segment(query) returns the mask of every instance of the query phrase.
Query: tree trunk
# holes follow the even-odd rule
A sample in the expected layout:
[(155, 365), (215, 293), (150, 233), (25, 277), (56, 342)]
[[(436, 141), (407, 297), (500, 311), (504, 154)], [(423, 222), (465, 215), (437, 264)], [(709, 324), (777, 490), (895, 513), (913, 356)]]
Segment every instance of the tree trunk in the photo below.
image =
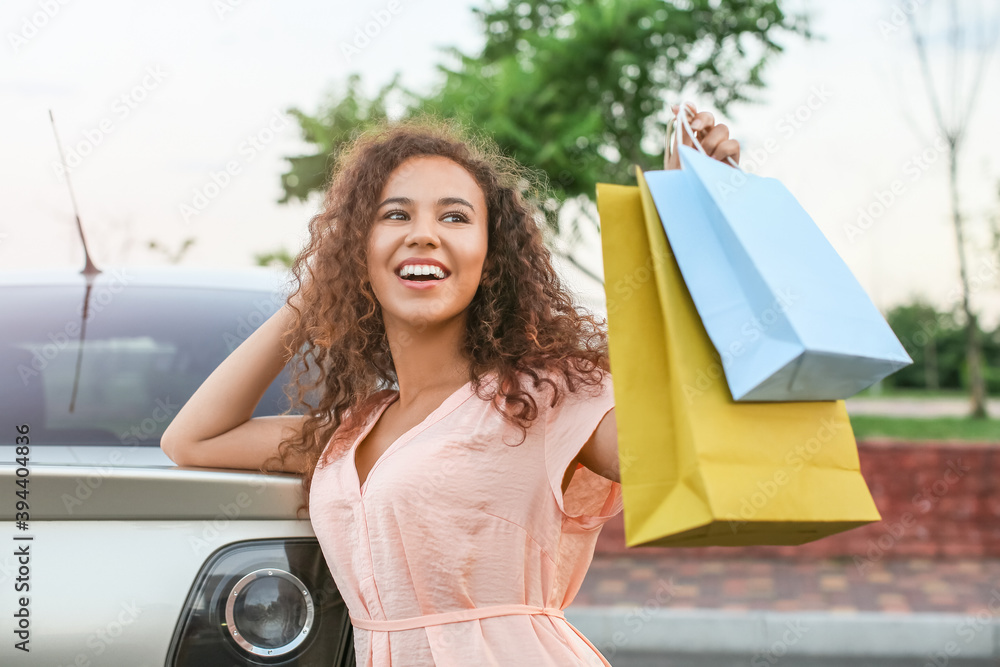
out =
[(962, 292), (962, 305), (966, 320), (966, 356), (969, 373), (971, 418), (982, 419), (987, 417), (985, 406), (985, 385), (981, 367), (981, 353), (977, 319), (971, 309), (967, 266), (958, 193), (957, 164), (957, 142), (953, 138), (949, 143), (949, 173), (952, 214), (957, 244)]
[(970, 323), (967, 327), (967, 357), (969, 368), (969, 373), (971, 397), (971, 417), (978, 419), (987, 419), (985, 381), (982, 371), (981, 361), (982, 357), (981, 344), (979, 337), (978, 325), (976, 315), (966, 314), (970, 318)]

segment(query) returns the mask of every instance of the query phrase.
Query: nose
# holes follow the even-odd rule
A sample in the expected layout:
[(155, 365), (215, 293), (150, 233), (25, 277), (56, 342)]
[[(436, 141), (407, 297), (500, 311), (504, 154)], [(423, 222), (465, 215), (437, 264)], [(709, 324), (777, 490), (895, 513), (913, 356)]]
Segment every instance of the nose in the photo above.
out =
[(405, 242), (407, 246), (420, 245), (429, 245), (436, 248), (439, 244), (437, 223), (433, 215), (428, 212), (417, 212), (413, 217), (409, 230), (406, 236)]

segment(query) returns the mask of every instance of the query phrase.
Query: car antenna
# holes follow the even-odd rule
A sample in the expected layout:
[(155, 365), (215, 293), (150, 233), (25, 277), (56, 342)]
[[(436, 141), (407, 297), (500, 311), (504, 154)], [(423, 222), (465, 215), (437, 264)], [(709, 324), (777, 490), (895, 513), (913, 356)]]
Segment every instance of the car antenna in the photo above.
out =
[(86, 282), (83, 307), (81, 313), (80, 337), (74, 379), (69, 408), (70, 413), (74, 412), (76, 399), (78, 391), (84, 344), (86, 325), (88, 320), (89, 300), (94, 278), (101, 272), (93, 262), (87, 246), (77, 205), (70, 181), (69, 172), (61, 142), (57, 131), (52, 110), (49, 108), (49, 115), (60, 156), (66, 181), (73, 207), (78, 230), (85, 254), (85, 266), (81, 273), (85, 276)]
[(81, 273), (89, 277), (95, 276), (101, 272), (94, 263), (89, 252), (81, 222), (75, 197), (70, 181), (70, 176), (63, 149), (56, 127), (53, 114), (51, 109), (49, 109), (49, 115), (60, 156), (66, 181), (74, 211), (77, 227), (85, 255), (85, 266)]

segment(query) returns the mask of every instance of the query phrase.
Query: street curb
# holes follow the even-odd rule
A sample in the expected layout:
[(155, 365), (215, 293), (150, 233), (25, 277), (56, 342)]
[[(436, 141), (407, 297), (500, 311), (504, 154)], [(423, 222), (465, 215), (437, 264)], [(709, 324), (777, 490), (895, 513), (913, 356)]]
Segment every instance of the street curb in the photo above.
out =
[(994, 616), (985, 608), (977, 615), (926, 613), (905, 614), (873, 612), (833, 613), (816, 611), (780, 612), (761, 610), (735, 611), (730, 610), (649, 608), (640, 605), (628, 607), (571, 607), (564, 610), (565, 617), (608, 658), (618, 651), (639, 652), (673, 651), (683, 653), (705, 652), (751, 654), (762, 659), (761, 665), (771, 665), (782, 655), (921, 657), (933, 664), (945, 665), (953, 658), (1000, 658), (1000, 617)]

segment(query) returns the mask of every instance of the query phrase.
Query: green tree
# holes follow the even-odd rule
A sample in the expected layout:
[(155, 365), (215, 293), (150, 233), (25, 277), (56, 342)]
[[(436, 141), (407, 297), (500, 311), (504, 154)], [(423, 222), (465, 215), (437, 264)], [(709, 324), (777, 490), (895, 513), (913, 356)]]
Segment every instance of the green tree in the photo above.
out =
[[(946, 386), (947, 381), (958, 382), (957, 367), (948, 363), (955, 361), (949, 349), (942, 350), (942, 342), (952, 338), (959, 329), (951, 314), (939, 312), (930, 304), (918, 299), (912, 303), (900, 305), (890, 310), (886, 317), (888, 323), (915, 363), (897, 371), (886, 379), (887, 383), (897, 387), (910, 387), (936, 390)], [(941, 361), (942, 351), (945, 358), (946, 367), (942, 370)]]
[(283, 246), (272, 251), (253, 254), (256, 266), (268, 267), (272, 266), (290, 268), (294, 262), (295, 256)]
[(302, 139), (316, 146), (316, 151), (306, 155), (286, 157), (291, 167), (281, 178), (284, 194), (277, 202), (286, 203), (293, 199), (304, 201), (314, 192), (322, 192), (325, 188), (337, 154), (365, 125), (384, 120), (387, 116), (387, 100), (393, 92), (403, 92), (398, 83), (398, 76), (382, 88), (373, 99), (367, 99), (361, 90), (360, 76), (354, 73), (349, 77), (344, 92), (332, 94), (327, 102), (314, 117), (294, 107), (287, 111), (299, 121)]
[(771, 55), (783, 49), (772, 37), (781, 30), (809, 34), (804, 17), (787, 17), (776, 1), (746, 0), (696, 0), (679, 7), (659, 0), (533, 0), (474, 10), (485, 29), (486, 44), (479, 56), (450, 51), (461, 63), (454, 69), (442, 67), (446, 82), (439, 93), (424, 100), (421, 108), (438, 114), (463, 116), (486, 130), (520, 161), (543, 169), (560, 199), (583, 195), (593, 200), (596, 182), (634, 183), (633, 164), (647, 169), (663, 167), (664, 129), (670, 102), (679, 102), (682, 95), (697, 93), (706, 97), (714, 108), (725, 113), (734, 102), (751, 100), (747, 93), (764, 85), (761, 74)]
[[(778, 0), (691, 0), (682, 5), (656, 0), (517, 0), (474, 9), (484, 33), (484, 46), (477, 55), (448, 50), (456, 65), (439, 67), (444, 79), (439, 89), (424, 97), (402, 89), (395, 80), (370, 101), (363, 98), (353, 77), (344, 97), (312, 117), (293, 109), (302, 124), (304, 139), (319, 144), (317, 154), (292, 159), (292, 170), (282, 178), (286, 196), (303, 198), (326, 182), (330, 154), (364, 122), (385, 117), (386, 98), (400, 91), (404, 117), (429, 113), (464, 120), (490, 134), (505, 152), (546, 176), (553, 200), (543, 203), (551, 233), (560, 233), (560, 219), (567, 221), (571, 243), (564, 256), (594, 278), (593, 273), (572, 258), (572, 239), (579, 239), (581, 218), (599, 227), (593, 203), (596, 182), (634, 183), (633, 165), (662, 169), (665, 126), (670, 104), (697, 93), (722, 114), (735, 102), (750, 100), (750, 92), (765, 86), (761, 74), (773, 55), (783, 50), (774, 38), (781, 32), (811, 37), (805, 16), (786, 16)], [(574, 198), (581, 216), (559, 216), (563, 204)]]
[[(941, 16), (931, 16), (930, 6), (919, 13), (928, 17), (923, 26), (918, 25), (918, 12), (907, 12), (908, 23), (929, 104), (933, 113), (935, 129), (947, 144), (947, 155), (951, 217), (956, 239), (961, 287), (961, 305), (965, 330), (966, 365), (970, 392), (970, 417), (977, 419), (986, 419), (986, 375), (984, 371), (981, 332), (978, 322), (978, 315), (971, 302), (968, 250), (966, 244), (968, 217), (960, 201), (959, 192), (960, 176), (959, 171), (960, 157), (968, 136), (967, 129), (992, 56), (998, 44), (1000, 25), (997, 21), (985, 21), (981, 6), (977, 3), (973, 12), (961, 12), (955, 0), (950, 0), (944, 8), (948, 19), (947, 28), (941, 29)], [(942, 38), (946, 53), (949, 57), (947, 87), (944, 91), (935, 86), (931, 61), (933, 55), (928, 43)], [(970, 64), (974, 73), (968, 86), (963, 86), (962, 70), (964, 64)], [(971, 53), (971, 63), (964, 63)]]

